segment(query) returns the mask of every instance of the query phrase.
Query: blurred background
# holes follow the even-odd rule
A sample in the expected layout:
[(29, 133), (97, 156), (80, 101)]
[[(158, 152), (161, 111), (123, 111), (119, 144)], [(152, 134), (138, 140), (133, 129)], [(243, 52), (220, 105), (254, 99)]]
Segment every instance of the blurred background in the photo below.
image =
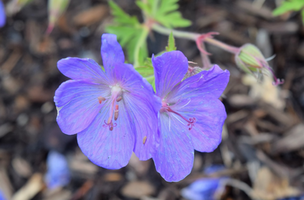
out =
[[(257, 82), (252, 76), (244, 74), (236, 66), (233, 55), (213, 46), (207, 45), (207, 51), (212, 53), (211, 61), (230, 71), (231, 77), (222, 99), (228, 114), (223, 133), (223, 142), (213, 153), (196, 153), (192, 173), (182, 181), (175, 183), (166, 183), (156, 171), (152, 160), (140, 161), (133, 155), (128, 166), (119, 170), (107, 170), (92, 164), (80, 151), (75, 136), (66, 136), (60, 130), (56, 122), (56, 108), (53, 101), (54, 92), (61, 83), (67, 79), (57, 69), (57, 61), (62, 58), (69, 57), (91, 58), (101, 64), (100, 47), (101, 43), (100, 39), (107, 25), (111, 24), (113, 18), (106, 0), (70, 0), (66, 10), (60, 15), (52, 31), (48, 30), (48, 0), (21, 1), (24, 5), (14, 0), (2, 0), (6, 10), (6, 23), (0, 30), (0, 199), (29, 200), (66, 200), (132, 199), (155, 200), (169, 199), (236, 200), (259, 199), (301, 199), (304, 191), (304, 55), (304, 29), (300, 13), (289, 12), (279, 17), (273, 17), (272, 12), (280, 2), (273, 0), (180, 0), (179, 5), (183, 17), (192, 21), (192, 25), (182, 30), (200, 33), (215, 31), (221, 34), (215, 38), (237, 47), (250, 42), (258, 46), (266, 57), (276, 56), (270, 63), (278, 77), (285, 79), (285, 83), (277, 87), (272, 86), (272, 77), (264, 78), (262, 82)], [(183, 39), (176, 39), (176, 46), (192, 61), (202, 66), (200, 54), (194, 42)], [(148, 40), (149, 56), (165, 49), (168, 37), (152, 31)], [(133, 0), (114, 0), (123, 10), (142, 19), (141, 12)]]

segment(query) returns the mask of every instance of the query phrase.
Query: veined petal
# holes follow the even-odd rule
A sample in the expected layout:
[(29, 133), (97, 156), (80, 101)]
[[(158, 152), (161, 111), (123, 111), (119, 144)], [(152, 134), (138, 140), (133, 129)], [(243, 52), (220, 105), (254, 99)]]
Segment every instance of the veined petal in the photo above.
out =
[(101, 54), (103, 62), (103, 65), (105, 69), (105, 71), (108, 75), (111, 74), (115, 64), (118, 63), (124, 63), (125, 59), (122, 48), (118, 42), (117, 41), (117, 36), (113, 34), (103, 34), (102, 37)]
[(182, 52), (178, 51), (170, 51), (172, 52), (167, 52), (157, 57), (152, 56), (152, 62), (154, 69), (155, 76), (155, 80), (156, 94), (162, 99), (173, 89), (175, 85), (179, 83), (183, 78), (187, 72), (188, 68), (188, 61), (186, 57), (184, 56)]
[(5, 25), (6, 21), (5, 9), (3, 4), (1, 0), (0, 1), (0, 27), (3, 27)]
[(202, 152), (210, 152), (214, 151), (221, 142), (222, 134), (222, 128), (225, 120), (227, 116), (226, 113), (225, 108), (221, 101), (215, 98), (211, 99), (200, 99), (199, 96), (196, 98), (192, 98), (186, 106), (180, 106), (186, 102), (180, 102), (179, 105), (172, 106), (172, 109), (177, 110), (179, 114), (189, 119), (194, 117), (197, 120), (191, 130), (188, 129), (187, 124), (184, 124), (183, 130), (188, 131), (191, 137), (193, 145), (195, 150)]
[(89, 83), (104, 84), (108, 83), (108, 79), (102, 69), (94, 60), (85, 58), (86, 59), (67, 57), (69, 58), (62, 59), (58, 61), (57, 66), (61, 73), (70, 78), (75, 80), (87, 82)]
[(155, 140), (155, 136), (157, 132), (157, 113), (161, 106), (161, 102), (153, 93), (150, 85), (147, 84), (139, 74), (139, 73), (135, 71), (133, 67), (127, 64), (117, 63), (113, 70), (113, 79), (124, 89), (123, 98), (125, 103), (126, 109), (129, 114), (130, 118), (130, 123), (134, 124), (134, 132), (136, 136), (135, 141), (134, 151), (137, 156), (140, 160), (146, 160), (151, 158), (151, 154), (154, 148)]
[(55, 93), (54, 99), (56, 104), (59, 108), (58, 109), (57, 122), (62, 131), (66, 134), (75, 134), (85, 129), (93, 120), (104, 104), (104, 103), (99, 104), (98, 97), (100, 96), (107, 97), (110, 93), (109, 89), (105, 90), (102, 85), (98, 85), (90, 84), (85, 82), (77, 81), (67, 81), (60, 86)]
[(55, 93), (54, 100), (56, 107), (61, 107), (65, 105), (71, 101), (74, 97), (79, 98), (85, 98), (90, 96), (92, 97), (101, 96), (105, 97), (109, 95), (110, 91), (110, 90), (109, 86), (100, 84), (98, 85), (88, 83), (80, 81), (70, 80), (63, 82), (58, 88)]
[(152, 94), (145, 90), (141, 88), (133, 92), (127, 93), (122, 96), (125, 101), (125, 105), (130, 115), (130, 123), (134, 124), (135, 134), (135, 145), (133, 150), (134, 152), (140, 160), (146, 160), (152, 157), (152, 153), (154, 152), (155, 144), (155, 136), (157, 133), (158, 126), (157, 125), (157, 113), (156, 109), (159, 109), (161, 105), (159, 100), (158, 102)]
[(192, 142), (190, 136), (181, 128), (183, 127), (179, 121), (172, 115), (168, 116), (166, 112), (159, 115), (159, 131), (158, 138), (159, 146), (155, 148), (157, 148), (157, 150), (153, 156), (153, 159), (155, 163), (156, 169), (166, 181), (172, 182), (176, 182), (181, 180), (187, 176), (191, 171), (193, 165), (194, 155), (194, 151)]
[(228, 70), (222, 70), (219, 66), (215, 65), (208, 71), (203, 71), (182, 81), (181, 84), (177, 85), (169, 94), (167, 99), (170, 103), (170, 101), (175, 102), (182, 98), (198, 98), (202, 99), (219, 98), (225, 89), (228, 83), (230, 74)]
[(118, 169), (123, 167), (127, 165), (131, 156), (134, 144), (134, 137), (132, 125), (129, 118), (128, 113), (126, 110), (123, 101), (118, 102), (119, 108), (119, 116), (117, 120), (112, 122), (117, 124), (111, 132), (108, 127), (103, 126), (105, 120), (109, 117), (110, 107), (110, 103), (107, 103), (101, 110), (89, 127), (83, 131), (77, 134), (77, 139), (79, 146), (85, 155), (94, 163), (99, 166), (109, 169)]

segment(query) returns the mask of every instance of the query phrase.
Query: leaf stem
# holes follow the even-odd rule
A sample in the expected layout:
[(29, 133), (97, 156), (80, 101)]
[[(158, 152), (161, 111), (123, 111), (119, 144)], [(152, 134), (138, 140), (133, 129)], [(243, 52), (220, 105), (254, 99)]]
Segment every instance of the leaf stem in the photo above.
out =
[[(196, 41), (200, 34), (189, 32), (174, 30), (169, 29), (162, 26), (158, 24), (154, 23), (152, 26), (152, 28), (153, 30), (162, 34), (168, 35), (172, 32), (175, 37), (180, 38), (188, 39), (194, 41)], [(212, 45), (216, 46), (233, 54), (237, 54), (239, 52), (239, 48), (237, 47), (231, 46), (219, 41), (208, 37), (204, 39), (204, 41)]]
[(148, 35), (149, 31), (149, 28), (145, 26), (144, 25), (139, 39), (135, 47), (134, 54), (134, 68), (135, 68), (139, 67), (140, 63), (139, 58), (140, 49), (144, 44)]

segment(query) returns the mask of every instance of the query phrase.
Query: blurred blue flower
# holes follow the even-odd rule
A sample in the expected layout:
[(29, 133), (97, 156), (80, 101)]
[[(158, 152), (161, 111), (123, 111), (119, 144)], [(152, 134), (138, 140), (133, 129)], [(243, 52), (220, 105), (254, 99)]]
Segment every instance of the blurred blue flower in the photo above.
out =
[[(222, 192), (224, 188), (222, 184), (220, 182), (226, 177), (221, 177), (217, 178), (203, 178), (196, 181), (191, 184), (187, 187), (183, 189), (182, 189), (181, 193), (184, 198), (191, 200), (212, 200), (216, 199), (215, 196), (217, 193), (221, 193)], [(215, 165), (208, 168), (203, 172), (206, 174), (210, 174), (224, 169), (224, 167), (219, 165)]]
[(304, 200), (304, 195), (300, 195), (302, 196), (292, 197), (288, 197), (280, 199), (277, 200)]
[(49, 189), (53, 189), (55, 188), (64, 186), (68, 184), (70, 180), (70, 173), (67, 161), (64, 155), (61, 154), (55, 151), (51, 151), (48, 155), (47, 160), (47, 172), (45, 176), (45, 181)]
[(6, 200), (5, 196), (4, 195), (0, 189), (0, 200)]
[(6, 21), (5, 8), (1, 0), (0, 1), (0, 27), (3, 27), (4, 26)]

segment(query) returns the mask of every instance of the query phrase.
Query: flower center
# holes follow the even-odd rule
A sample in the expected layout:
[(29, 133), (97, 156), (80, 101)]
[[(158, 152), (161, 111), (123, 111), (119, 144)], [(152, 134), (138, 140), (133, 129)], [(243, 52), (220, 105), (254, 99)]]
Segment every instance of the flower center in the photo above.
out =
[(196, 123), (196, 118), (192, 117), (194, 118), (190, 118), (188, 119), (183, 116), (177, 112), (171, 109), (169, 105), (163, 100), (162, 103), (162, 109), (161, 107), (160, 112), (169, 112), (173, 113), (177, 115), (187, 122), (189, 127), (189, 130), (191, 130), (194, 125), (195, 121)]
[[(115, 123), (113, 123), (113, 117), (115, 121), (118, 119), (119, 113), (119, 105), (116, 103), (122, 100), (122, 95), (123, 89), (118, 85), (113, 85), (115, 86), (110, 86), (111, 90), (111, 95), (110, 99), (109, 99), (111, 103), (110, 106), (110, 114), (108, 119), (106, 120), (104, 120), (104, 124), (103, 127), (109, 127), (110, 132), (111, 131), (118, 125)], [(102, 97), (98, 97), (99, 103), (101, 104), (107, 98)]]

